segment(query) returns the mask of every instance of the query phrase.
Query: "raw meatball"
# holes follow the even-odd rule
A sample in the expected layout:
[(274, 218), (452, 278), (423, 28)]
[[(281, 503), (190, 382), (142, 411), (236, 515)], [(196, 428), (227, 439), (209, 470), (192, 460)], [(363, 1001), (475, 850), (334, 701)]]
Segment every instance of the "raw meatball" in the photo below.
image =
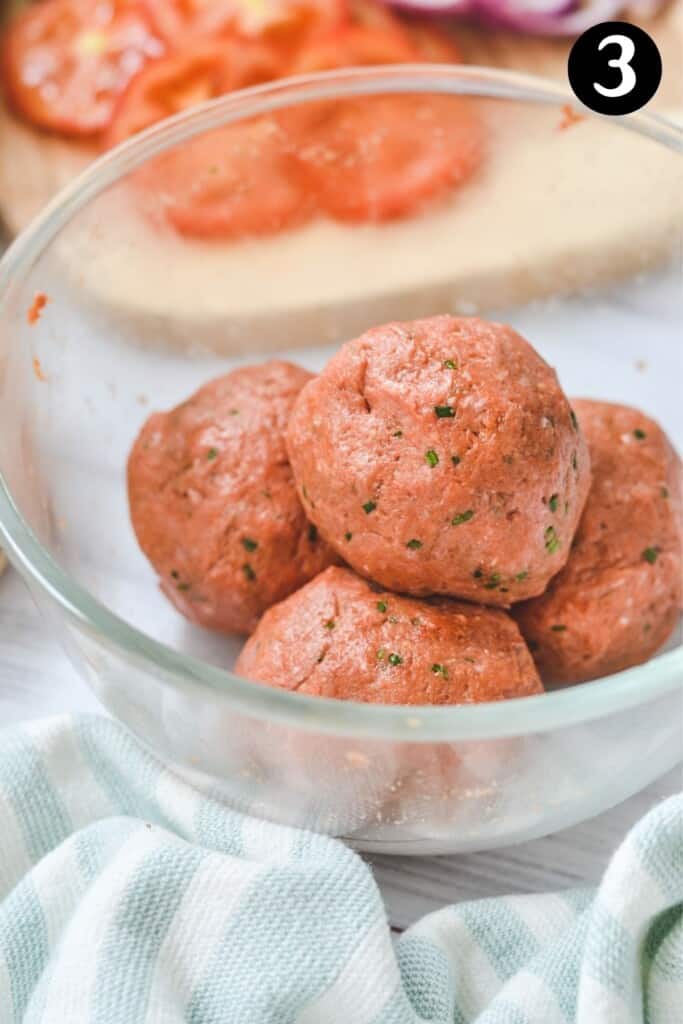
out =
[(285, 446), (284, 433), (295, 398), (312, 375), (286, 362), (272, 361), (260, 366), (238, 369), (205, 385), (191, 398), (169, 412), (151, 415), (137, 438), (128, 462), (128, 482), (131, 517), (140, 546), (160, 576), (162, 589), (179, 611), (195, 623), (225, 632), (250, 633), (265, 609), (294, 591), (336, 559), (307, 518), (297, 496)]
[(373, 329), (345, 345), (319, 377), (304, 388), (295, 405), (288, 432), (288, 448), (297, 484), (309, 515), (323, 536), (356, 570), (390, 588), (417, 595), (445, 594), (501, 606), (539, 594), (565, 563), (589, 486), (589, 462), (586, 446), (554, 372), (522, 337), (506, 326), (469, 318), (442, 316), (407, 323), (394, 323)]
[(433, 704), (476, 703), (541, 693), (542, 686), (528, 650), (513, 620), (505, 612), (442, 599), (429, 602), (385, 592), (347, 569), (332, 567), (265, 614), (237, 661), (235, 671), (254, 680), (313, 695), (384, 704)]
[(515, 614), (545, 679), (557, 682), (576, 682), (606, 675), (645, 661), (667, 640), (677, 622), (682, 595), (681, 510), (681, 462), (658, 424), (633, 408), (601, 402), (578, 400), (573, 404), (590, 449), (593, 482), (567, 566), (552, 581), (545, 595), (516, 607)]

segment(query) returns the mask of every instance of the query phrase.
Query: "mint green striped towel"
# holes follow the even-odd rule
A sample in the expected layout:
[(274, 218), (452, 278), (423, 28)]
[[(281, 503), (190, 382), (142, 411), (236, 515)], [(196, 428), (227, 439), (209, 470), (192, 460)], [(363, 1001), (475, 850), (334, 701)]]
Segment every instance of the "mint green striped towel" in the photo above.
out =
[(650, 813), (617, 850), (598, 890), (489, 900), (449, 907), (428, 916), (393, 942), (381, 898), (367, 865), (339, 841), (243, 817), (190, 788), (112, 721), (96, 717), (62, 717), (7, 730), (0, 734), (0, 1024), (375, 1024), (683, 1024), (683, 796), (671, 798)]

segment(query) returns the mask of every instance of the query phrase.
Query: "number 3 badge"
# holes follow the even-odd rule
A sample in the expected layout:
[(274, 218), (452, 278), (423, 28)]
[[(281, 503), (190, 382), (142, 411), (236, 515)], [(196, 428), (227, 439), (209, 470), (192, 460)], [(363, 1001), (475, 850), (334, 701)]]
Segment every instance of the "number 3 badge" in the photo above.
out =
[(585, 106), (600, 114), (613, 115), (629, 114), (643, 107), (656, 93), (662, 77), (662, 63), (659, 51), (654, 41), (643, 29), (627, 22), (611, 21), (593, 26), (581, 35), (572, 46), (568, 61), (568, 77), (575, 95)]

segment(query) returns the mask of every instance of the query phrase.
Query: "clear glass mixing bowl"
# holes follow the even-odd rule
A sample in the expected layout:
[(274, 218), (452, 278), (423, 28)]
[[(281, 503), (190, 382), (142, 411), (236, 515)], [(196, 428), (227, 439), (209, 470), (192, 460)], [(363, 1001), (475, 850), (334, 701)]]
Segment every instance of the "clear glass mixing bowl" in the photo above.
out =
[[(375, 322), (447, 311), (508, 318), (556, 366), (567, 392), (633, 403), (656, 416), (681, 448), (680, 289), (676, 288), (677, 267), (645, 274), (681, 244), (682, 132), (663, 116), (640, 114), (624, 120), (568, 119), (562, 86), (486, 69), (417, 66), (344, 72), (278, 83), (237, 94), (167, 122), (101, 159), (60, 195), (13, 245), (0, 266), (0, 466), (0, 522), (4, 544), (72, 658), (106, 708), (173, 765), (241, 810), (345, 837), (362, 850), (428, 853), (490, 848), (551, 832), (602, 811), (675, 765), (682, 746), (683, 653), (676, 643), (647, 664), (608, 678), (537, 697), (478, 706), (419, 708), (372, 706), (308, 697), (249, 683), (229, 672), (240, 643), (190, 626), (167, 604), (133, 538), (128, 519), (124, 468), (130, 443), (150, 410), (176, 404), (202, 382), (238, 363), (259, 361), (275, 348), (315, 370), (342, 341)], [(435, 203), (417, 217), (385, 225), (344, 225), (320, 219), (280, 235), (228, 243), (183, 239), (163, 224), (164, 187), (140, 200), (140, 167), (148, 178), (160, 154), (227, 123), (297, 108), (315, 99), (428, 92), (468, 95), (487, 127), (488, 151), (480, 172), (452, 198)], [(26, 314), (38, 292), (48, 297), (40, 319), (31, 325)], [(618, 275), (629, 275), (625, 287), (609, 283)]]

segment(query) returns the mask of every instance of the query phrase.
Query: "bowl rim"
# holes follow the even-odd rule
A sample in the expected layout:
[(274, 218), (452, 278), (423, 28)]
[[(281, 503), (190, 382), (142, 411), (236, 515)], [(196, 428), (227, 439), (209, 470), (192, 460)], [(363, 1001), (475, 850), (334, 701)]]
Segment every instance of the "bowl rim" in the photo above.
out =
[[(128, 662), (154, 674), (164, 684), (193, 693), (208, 692), (244, 714), (326, 734), (415, 742), (497, 738), (556, 730), (617, 713), (673, 692), (683, 685), (683, 646), (655, 657), (645, 664), (587, 683), (534, 696), (476, 705), (425, 706), (377, 705), (306, 695), (258, 684), (179, 652), (143, 633), (104, 606), (53, 560), (21, 515), (0, 472), (0, 530), (8, 555), (33, 589), (48, 594), (74, 624), (123, 656)], [(437, 92), (581, 108), (591, 118), (606, 119), (583, 107), (563, 84), (529, 75), (481, 67), (419, 64), (377, 68), (349, 69), (280, 80), (221, 97), (155, 125), (95, 160), (74, 181), (62, 190), (12, 243), (0, 262), (0, 310), (15, 283), (21, 280), (71, 219), (99, 194), (153, 156), (197, 134), (242, 119), (307, 101), (389, 92)], [(642, 111), (608, 120), (683, 155), (683, 128), (662, 115)]]

